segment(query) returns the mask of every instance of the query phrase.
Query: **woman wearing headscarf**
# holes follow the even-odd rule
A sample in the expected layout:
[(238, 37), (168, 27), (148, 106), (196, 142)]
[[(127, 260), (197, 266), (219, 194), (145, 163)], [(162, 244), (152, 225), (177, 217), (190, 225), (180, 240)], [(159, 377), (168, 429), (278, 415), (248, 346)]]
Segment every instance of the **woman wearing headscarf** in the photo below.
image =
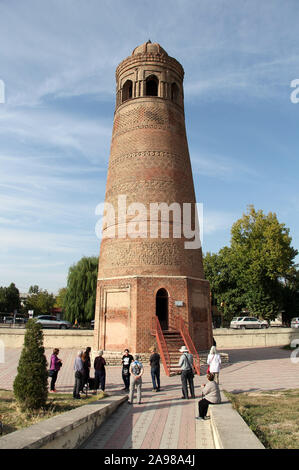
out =
[(95, 359), (94, 361), (95, 377), (95, 390), (97, 391), (99, 387), (99, 385), (101, 386), (101, 390), (104, 392), (105, 389), (106, 375), (105, 367), (106, 363), (105, 359), (103, 357), (103, 350), (99, 350), (101, 351), (98, 351), (98, 355)]

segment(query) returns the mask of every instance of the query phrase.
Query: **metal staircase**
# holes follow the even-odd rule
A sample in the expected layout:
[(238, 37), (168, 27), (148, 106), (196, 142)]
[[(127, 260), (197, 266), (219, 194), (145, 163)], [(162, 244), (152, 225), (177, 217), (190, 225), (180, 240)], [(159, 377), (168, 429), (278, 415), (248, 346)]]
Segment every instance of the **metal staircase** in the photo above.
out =
[(176, 323), (177, 328), (172, 330), (162, 330), (162, 329), (157, 316), (152, 318), (152, 333), (156, 338), (157, 343), (162, 363), (167, 376), (172, 376), (180, 372), (180, 368), (178, 365), (180, 357), (182, 353), (178, 350), (184, 345), (187, 347), (188, 351), (193, 355), (194, 367), (197, 374), (200, 375), (200, 359), (192, 340), (189, 334), (187, 326), (181, 318), (177, 318)]

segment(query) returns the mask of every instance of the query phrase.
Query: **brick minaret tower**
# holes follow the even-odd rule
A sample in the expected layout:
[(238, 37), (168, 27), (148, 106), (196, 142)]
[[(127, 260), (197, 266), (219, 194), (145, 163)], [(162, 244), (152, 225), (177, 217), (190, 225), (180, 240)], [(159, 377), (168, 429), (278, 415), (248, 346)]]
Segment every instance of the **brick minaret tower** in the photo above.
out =
[[(151, 210), (155, 203), (165, 203), (168, 207), (174, 203), (183, 211), (183, 204), (194, 209), (195, 195), (185, 127), (183, 91), (183, 68), (174, 58), (170, 57), (160, 45), (149, 41), (135, 49), (131, 55), (120, 63), (116, 71), (117, 94), (106, 190), (105, 202), (115, 208), (115, 219), (104, 224), (99, 263), (95, 324), (94, 349), (103, 349), (107, 351), (121, 351), (127, 347), (133, 352), (148, 352), (150, 346), (154, 344), (153, 327), (157, 318), (163, 331), (178, 329), (178, 318), (183, 319), (197, 350), (205, 350), (211, 346), (212, 338), (209, 283), (204, 279), (201, 247), (186, 249), (186, 236), (178, 236), (177, 230), (183, 229), (186, 220), (179, 224), (170, 210), (169, 236), (161, 236), (161, 229), (167, 225), (167, 215)], [(158, 233), (151, 229), (151, 223), (158, 222)], [(132, 208), (124, 215), (123, 206)], [(139, 210), (139, 206), (144, 207), (146, 212)], [(135, 223), (128, 225), (133, 218)]]

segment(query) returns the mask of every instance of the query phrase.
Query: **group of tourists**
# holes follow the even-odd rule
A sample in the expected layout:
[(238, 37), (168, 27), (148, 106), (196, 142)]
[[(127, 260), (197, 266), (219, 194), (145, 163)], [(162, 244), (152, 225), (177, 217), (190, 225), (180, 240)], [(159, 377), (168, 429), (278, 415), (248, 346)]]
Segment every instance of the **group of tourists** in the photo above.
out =
[[(94, 378), (90, 378), (91, 361), (90, 354), (92, 349), (88, 346), (85, 351), (82, 350), (78, 351), (74, 364), (75, 381), (73, 391), (73, 399), (81, 399), (80, 394), (87, 386), (96, 393), (100, 387), (104, 393), (106, 382), (106, 372), (105, 368), (106, 362), (103, 356), (103, 350), (100, 350), (94, 360)], [(198, 404), (199, 414), (198, 419), (208, 419), (206, 417), (209, 404), (220, 403), (221, 399), (219, 385), (219, 376), (221, 361), (220, 355), (217, 351), (215, 346), (212, 347), (206, 361), (208, 365), (207, 374), (208, 383), (201, 386), (202, 397)], [(129, 393), (128, 404), (133, 404), (135, 388), (137, 392), (137, 403), (141, 405), (142, 381), (142, 377), (144, 372), (144, 368), (139, 354), (131, 355), (129, 349), (125, 349), (121, 360), (122, 368), (122, 379), (125, 387), (122, 390)], [(189, 353), (186, 346), (182, 346), (179, 350), (182, 354), (179, 361), (179, 366), (181, 370), (182, 399), (195, 398), (194, 385), (194, 368), (193, 355)], [(160, 392), (160, 356), (153, 346), (149, 360), (153, 388), (152, 391), (156, 392)], [(49, 374), (51, 378), (50, 392), (56, 392), (55, 385), (59, 371), (62, 366), (62, 360), (58, 357), (59, 349), (55, 348), (51, 356)]]
[[(207, 413), (209, 404), (221, 403), (221, 396), (219, 386), (219, 376), (221, 361), (221, 356), (213, 345), (207, 358), (208, 369), (207, 374), (208, 383), (201, 386), (201, 399), (198, 404), (199, 416), (195, 419), (207, 419)], [(137, 390), (137, 403), (141, 404), (141, 397), (142, 377), (144, 370), (138, 354), (134, 356), (130, 355), (128, 349), (125, 349), (122, 361), (123, 368), (122, 375), (125, 386), (123, 390), (129, 393), (128, 404), (131, 405), (133, 401), (135, 386)], [(179, 366), (181, 369), (182, 399), (188, 399), (190, 394), (190, 398), (195, 398), (194, 385), (194, 370), (193, 355), (189, 353), (186, 346), (182, 346), (179, 350), (182, 354), (179, 361)], [(156, 392), (160, 391), (160, 356), (153, 347), (150, 356), (151, 375), (153, 386), (152, 391)]]
[[(87, 387), (92, 388), (96, 394), (99, 386), (103, 392), (105, 389), (105, 379), (106, 375), (105, 368), (106, 363), (103, 357), (103, 351), (99, 351), (97, 356), (94, 361), (95, 378), (90, 378), (91, 360), (90, 355), (92, 349), (88, 346), (85, 351), (82, 350), (78, 351), (74, 364), (74, 369), (75, 381), (73, 391), (73, 399), (80, 399), (80, 393), (84, 391), (84, 387), (89, 386)], [(49, 376), (51, 379), (50, 388), (50, 392), (53, 393), (57, 392), (55, 385), (58, 377), (58, 373), (62, 366), (62, 360), (58, 357), (59, 349), (55, 348), (51, 356), (50, 361)]]
[(95, 395), (100, 387), (103, 393), (105, 389), (106, 379), (106, 372), (105, 368), (106, 362), (103, 356), (103, 350), (98, 351), (98, 354), (94, 360), (94, 378), (90, 377), (91, 360), (90, 356), (91, 348), (87, 347), (85, 351), (78, 351), (77, 356), (75, 360), (74, 366), (75, 378), (75, 382), (73, 390), (73, 399), (81, 399), (80, 393), (84, 391), (84, 387), (94, 390)]

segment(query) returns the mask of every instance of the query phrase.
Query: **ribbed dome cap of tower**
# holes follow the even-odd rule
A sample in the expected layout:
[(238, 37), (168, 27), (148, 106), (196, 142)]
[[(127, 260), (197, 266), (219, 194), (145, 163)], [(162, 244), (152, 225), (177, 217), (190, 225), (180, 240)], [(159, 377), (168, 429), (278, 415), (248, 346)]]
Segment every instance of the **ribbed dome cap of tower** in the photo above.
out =
[(138, 46), (133, 50), (132, 55), (133, 56), (140, 54), (157, 54), (163, 56), (168, 56), (168, 55), (164, 49), (157, 43), (153, 43), (149, 40), (143, 44), (139, 46)]

